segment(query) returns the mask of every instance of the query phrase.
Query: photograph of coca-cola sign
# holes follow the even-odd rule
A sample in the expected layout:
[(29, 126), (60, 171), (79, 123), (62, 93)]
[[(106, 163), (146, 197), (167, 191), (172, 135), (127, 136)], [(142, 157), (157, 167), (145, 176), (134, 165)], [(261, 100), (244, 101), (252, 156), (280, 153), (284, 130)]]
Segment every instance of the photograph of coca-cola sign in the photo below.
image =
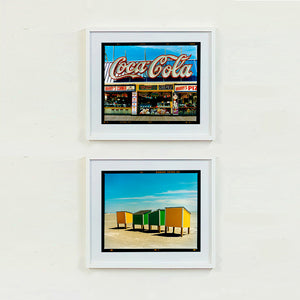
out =
[(168, 43), (102, 43), (102, 124), (109, 124), (186, 124), (200, 124), (200, 64), (201, 46), (200, 42)]

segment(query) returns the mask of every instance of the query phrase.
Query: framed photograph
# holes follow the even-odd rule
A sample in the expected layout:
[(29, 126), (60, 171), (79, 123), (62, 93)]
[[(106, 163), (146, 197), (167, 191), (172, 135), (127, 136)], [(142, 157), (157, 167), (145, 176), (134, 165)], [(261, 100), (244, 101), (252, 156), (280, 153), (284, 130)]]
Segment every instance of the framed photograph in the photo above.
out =
[(212, 29), (194, 31), (111, 31), (87, 30), (86, 35), (87, 94), (88, 132), (88, 139), (93, 140), (212, 140), (214, 136), (214, 33)]
[(185, 160), (181, 159), (119, 160), (96, 159), (87, 159), (87, 267), (92, 268), (213, 268), (215, 261), (214, 230), (214, 159), (201, 159)]

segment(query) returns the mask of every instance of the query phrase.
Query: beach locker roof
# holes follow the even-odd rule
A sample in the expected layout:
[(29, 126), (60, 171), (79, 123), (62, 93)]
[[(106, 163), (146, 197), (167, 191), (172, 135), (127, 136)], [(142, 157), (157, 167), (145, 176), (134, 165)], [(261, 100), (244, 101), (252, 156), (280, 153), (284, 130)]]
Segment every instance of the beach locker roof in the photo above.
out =
[(192, 213), (183, 206), (179, 206), (177, 207), (165, 207), (168, 208), (184, 208), (187, 212), (191, 214)]
[(145, 214), (151, 212), (151, 210), (142, 210), (140, 211), (139, 211), (133, 214), (137, 215), (140, 215)]
[(158, 209), (154, 211), (149, 212), (152, 213), (159, 211), (164, 211), (166, 209)]
[(119, 212), (125, 212), (133, 214), (131, 213), (133, 212), (126, 211), (116, 211)]

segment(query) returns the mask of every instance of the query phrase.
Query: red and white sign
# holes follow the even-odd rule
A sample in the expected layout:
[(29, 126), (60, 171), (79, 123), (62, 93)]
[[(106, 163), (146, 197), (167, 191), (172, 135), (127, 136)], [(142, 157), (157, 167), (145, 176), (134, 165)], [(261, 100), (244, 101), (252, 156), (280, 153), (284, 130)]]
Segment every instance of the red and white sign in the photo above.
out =
[(106, 92), (124, 91), (135, 91), (135, 86), (125, 85), (127, 86), (105, 86), (104, 89)]
[(137, 92), (133, 92), (132, 95), (132, 115), (136, 115), (137, 113)]
[[(192, 55), (183, 54), (179, 56), (171, 55), (161, 55), (157, 57), (151, 61), (139, 61), (137, 62), (133, 61), (127, 62), (127, 58), (125, 56), (117, 58), (111, 65), (109, 71), (109, 76), (114, 80), (116, 80), (128, 77), (133, 78), (143, 78), (142, 74), (147, 71), (150, 78), (155, 78), (161, 75), (163, 78), (167, 78), (171, 76), (173, 78), (187, 78), (193, 75), (193, 73), (191, 70), (193, 64), (184, 64), (189, 60)], [(166, 63), (172, 61), (175, 62), (171, 65)]]
[(196, 92), (197, 90), (197, 85), (175, 85), (175, 92)]

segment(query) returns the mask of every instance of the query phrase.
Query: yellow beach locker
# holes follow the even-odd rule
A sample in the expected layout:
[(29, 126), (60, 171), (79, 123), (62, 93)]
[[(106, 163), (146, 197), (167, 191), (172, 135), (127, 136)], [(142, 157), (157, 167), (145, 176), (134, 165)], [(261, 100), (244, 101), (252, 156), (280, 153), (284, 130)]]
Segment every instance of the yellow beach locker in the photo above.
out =
[(128, 224), (132, 224), (133, 220), (133, 216), (132, 213), (125, 211), (120, 211), (116, 212), (117, 216), (117, 226), (119, 229), (119, 224), (123, 224), (125, 225), (125, 229), (126, 229)]
[(169, 228), (169, 227), (173, 227), (173, 233), (175, 233), (175, 228), (177, 227), (181, 228), (181, 236), (183, 236), (183, 228), (188, 228), (188, 235), (190, 232), (190, 227), (191, 213), (184, 207), (166, 207), (165, 210), (165, 233), (167, 233)]

